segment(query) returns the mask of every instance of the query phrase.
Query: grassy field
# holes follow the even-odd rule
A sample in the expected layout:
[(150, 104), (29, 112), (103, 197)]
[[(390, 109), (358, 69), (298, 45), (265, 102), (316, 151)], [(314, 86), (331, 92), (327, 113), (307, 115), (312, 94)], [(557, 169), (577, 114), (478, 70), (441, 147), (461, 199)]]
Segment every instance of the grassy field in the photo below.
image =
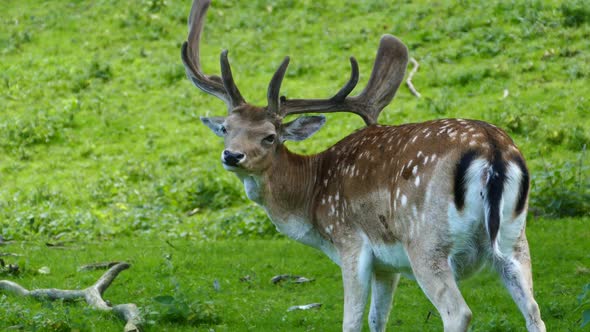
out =
[[(122, 272), (104, 295), (115, 304), (135, 302), (142, 308), (149, 322), (147, 331), (256, 331), (340, 331), (343, 298), (339, 268), (317, 251), (288, 240), (225, 240), (206, 243), (186, 240), (166, 240), (159, 237), (137, 237), (67, 244), (65, 248), (48, 248), (43, 242), (28, 242), (12, 244), (0, 249), (25, 255), (19, 259), (25, 272), (13, 279), (28, 287), (84, 288), (91, 285), (102, 272), (77, 272), (80, 265), (102, 261), (123, 260), (133, 263), (129, 270)], [(536, 294), (548, 331), (577, 331), (581, 317), (576, 298), (590, 277), (587, 251), (573, 249), (574, 245), (590, 239), (590, 230), (586, 226), (590, 218), (554, 220), (536, 219), (529, 224), (529, 239), (531, 243)], [(86, 304), (42, 303), (0, 294), (0, 330), (16, 325), (25, 330), (54, 331), (86, 330), (103, 331), (121, 330), (123, 324), (114, 318), (86, 309)], [(493, 273), (488, 272), (461, 283), (462, 291), (474, 314), (472, 331), (525, 331), (524, 322), (507, 292)], [(396, 331), (442, 331), (442, 322), (436, 315), (428, 316), (436, 311), (413, 281), (402, 278), (396, 296), (389, 328)], [(277, 274), (299, 275), (314, 279), (312, 283), (302, 284), (287, 282), (276, 285), (269, 280)], [(287, 312), (290, 306), (322, 302), (322, 308)], [(163, 305), (159, 301), (165, 295), (175, 299), (169, 304)], [(41, 274), (36, 271), (45, 266), (50, 267), (50, 275)]]
[[(223, 115), (226, 107), (215, 98), (198, 91), (187, 81), (180, 59), (180, 46), (187, 36), (186, 19), (191, 1), (166, 0), (34, 1), (1, 0), (0, 6), (0, 235), (17, 243), (0, 249), (23, 253), (26, 270), (18, 279), (30, 286), (83, 287), (97, 276), (75, 272), (78, 264), (99, 260), (130, 259), (134, 266), (123, 273), (106, 295), (116, 303), (133, 300), (153, 313), (154, 329), (193, 329), (186, 318), (170, 324), (154, 297), (172, 294), (180, 307), (206, 313), (204, 320), (223, 330), (263, 330), (286, 324), (278, 330), (336, 330), (341, 316), (340, 272), (321, 255), (278, 236), (261, 209), (248, 201), (238, 180), (223, 170), (218, 160), (222, 145), (197, 118), (202, 114)], [(506, 129), (522, 149), (532, 172), (530, 232), (539, 301), (551, 331), (574, 330), (582, 317), (575, 298), (589, 281), (588, 217), (590, 211), (590, 172), (587, 149), (590, 144), (590, 51), (590, 5), (585, 1), (407, 1), (393, 4), (386, 1), (287, 0), (213, 1), (203, 39), (202, 59), (205, 73), (219, 73), (218, 52), (227, 47), (237, 84), (249, 103), (264, 104), (268, 81), (285, 54), (292, 58), (281, 92), (290, 98), (324, 98), (336, 92), (349, 76), (348, 57), (355, 54), (362, 71), (356, 94), (366, 83), (381, 34), (392, 33), (402, 39), (421, 66), (413, 82), (424, 98), (413, 97), (404, 85), (379, 119), (385, 125), (456, 116), (485, 120)], [(0, 296), (3, 327), (24, 324), (27, 329), (65, 330), (69, 328), (105, 330), (120, 329), (120, 323), (77, 305), (40, 304)], [(465, 283), (466, 296), (475, 313), (474, 330), (521, 330), (523, 325), (513, 305), (493, 278), (483, 277)], [(441, 329), (436, 316), (424, 323), (430, 307), (415, 285), (406, 281), (401, 285), (393, 324), (403, 329)], [(319, 152), (363, 125), (354, 115), (329, 114), (327, 126), (310, 140), (288, 146), (299, 153)], [(317, 278), (313, 284), (274, 286), (267, 281), (272, 275), (289, 272)], [(319, 311), (285, 313), (287, 306), (317, 301), (325, 304)], [(43, 242), (66, 242), (85, 250), (48, 249)], [(49, 277), (33, 273), (41, 266), (51, 266)], [(218, 293), (211, 288), (214, 278), (222, 285)], [(238, 282), (245, 275), (251, 275), (252, 282)], [(52, 327), (48, 320), (66, 325)]]

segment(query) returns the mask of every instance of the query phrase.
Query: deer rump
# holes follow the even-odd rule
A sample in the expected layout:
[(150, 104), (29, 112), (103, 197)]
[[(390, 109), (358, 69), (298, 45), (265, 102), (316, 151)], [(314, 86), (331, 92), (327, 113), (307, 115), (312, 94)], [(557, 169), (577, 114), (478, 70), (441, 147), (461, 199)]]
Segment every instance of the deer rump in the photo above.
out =
[[(479, 121), (445, 119), (399, 126), (371, 126), (349, 136), (322, 154), (326, 166), (320, 169), (315, 191), (310, 200), (315, 202), (309, 220), (297, 224), (309, 226), (278, 227), (279, 231), (294, 239), (322, 250), (332, 258), (336, 256), (329, 244), (338, 240), (340, 223), (349, 223), (361, 232), (371, 246), (379, 267), (411, 274), (410, 263), (404, 248), (409, 245), (422, 245), (421, 233), (437, 233), (449, 239), (440, 242), (441, 250), (449, 253), (449, 260), (457, 278), (464, 277), (478, 270), (485, 261), (493, 261), (494, 256), (511, 254), (513, 245), (523, 229), (529, 183), (528, 171), (521, 156), (514, 147), (504, 152), (496, 148), (494, 136), (488, 133), (498, 134), (510, 144), (509, 138), (497, 128)], [(446, 135), (462, 127), (477, 128), (470, 134), (480, 138), (478, 148), (450, 149), (444, 147), (452, 144)], [(429, 128), (422, 135), (432, 136), (432, 142), (441, 143), (412, 147), (411, 138), (421, 134), (417, 129)]]

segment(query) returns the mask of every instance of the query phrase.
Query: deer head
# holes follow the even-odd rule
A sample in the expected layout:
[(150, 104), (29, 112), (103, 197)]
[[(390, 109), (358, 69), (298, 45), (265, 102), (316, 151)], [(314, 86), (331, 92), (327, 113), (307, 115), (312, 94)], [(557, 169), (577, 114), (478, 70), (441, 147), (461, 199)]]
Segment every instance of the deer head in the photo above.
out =
[(256, 174), (262, 172), (272, 164), (273, 152), (286, 141), (300, 141), (309, 137), (319, 130), (325, 123), (325, 116), (303, 116), (284, 124), (282, 119), (289, 114), (312, 113), (351, 112), (361, 116), (367, 125), (375, 124), (379, 113), (393, 98), (403, 78), (408, 59), (407, 50), (401, 41), (390, 35), (386, 35), (382, 37), (371, 76), (366, 87), (358, 96), (347, 97), (357, 84), (359, 77), (358, 64), (354, 57), (350, 57), (351, 67), (351, 75), (349, 81), (330, 99), (298, 99), (288, 100), (284, 97), (279, 98), (280, 87), (289, 62), (289, 57), (285, 58), (273, 76), (268, 87), (266, 107), (259, 107), (248, 104), (242, 96), (234, 81), (226, 49), (220, 54), (221, 77), (202, 73), (200, 61), (199, 45), (206, 15), (210, 0), (194, 0), (188, 21), (189, 29), (188, 40), (182, 45), (182, 58), (188, 77), (198, 88), (223, 100), (227, 106), (228, 116), (201, 117), (201, 121), (217, 135), (224, 138), (225, 146), (221, 158), (224, 168), (233, 172)]

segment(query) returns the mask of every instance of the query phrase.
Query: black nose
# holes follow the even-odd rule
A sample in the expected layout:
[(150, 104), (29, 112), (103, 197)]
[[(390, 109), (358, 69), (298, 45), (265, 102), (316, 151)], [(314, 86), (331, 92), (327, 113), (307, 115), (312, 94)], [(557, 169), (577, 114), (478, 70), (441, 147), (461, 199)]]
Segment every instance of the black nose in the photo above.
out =
[(223, 160), (226, 165), (231, 166), (237, 166), (238, 164), (245, 156), (243, 153), (236, 152), (232, 152), (228, 150), (224, 150), (223, 153)]

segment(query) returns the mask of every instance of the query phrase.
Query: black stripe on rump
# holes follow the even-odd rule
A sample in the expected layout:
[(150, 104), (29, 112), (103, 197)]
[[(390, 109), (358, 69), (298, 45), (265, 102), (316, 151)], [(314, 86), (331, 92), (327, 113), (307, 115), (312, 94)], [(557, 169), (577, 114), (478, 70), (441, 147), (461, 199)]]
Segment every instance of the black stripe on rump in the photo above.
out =
[(494, 245), (500, 225), (500, 204), (506, 178), (506, 164), (502, 158), (501, 150), (497, 149), (494, 149), (491, 164), (492, 171), (489, 180), (488, 178), (487, 194), (487, 198), (489, 206), (488, 224), (488, 228), (491, 244)]
[(520, 169), (522, 173), (522, 177), (521, 178), (518, 198), (515, 211), (515, 215), (519, 215), (523, 212), (528, 194), (530, 181), (529, 173), (524, 160), (519, 154), (514, 159), (514, 161)]
[(463, 154), (458, 163), (455, 170), (454, 185), (454, 199), (455, 205), (458, 211), (462, 210), (464, 206), (465, 201), (466, 187), (465, 187), (467, 171), (469, 167), (478, 154), (475, 150), (469, 150)]

